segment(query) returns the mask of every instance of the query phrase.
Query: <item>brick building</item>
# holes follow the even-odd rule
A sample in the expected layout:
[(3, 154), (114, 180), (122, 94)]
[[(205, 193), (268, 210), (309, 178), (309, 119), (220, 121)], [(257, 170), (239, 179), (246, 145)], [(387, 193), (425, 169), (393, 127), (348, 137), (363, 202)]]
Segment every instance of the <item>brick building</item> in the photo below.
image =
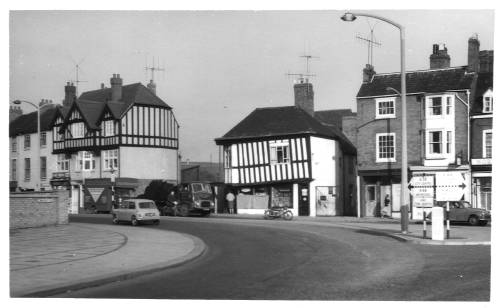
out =
[[(471, 108), (471, 154), (472, 188), (472, 202), (473, 206), (491, 210), (492, 170), (492, 139), (493, 131), (492, 127), (493, 117), (493, 51), (479, 51), (479, 71), (477, 79), (476, 87)], [(474, 40), (473, 51), (477, 52), (479, 49), (479, 40), (472, 38)]]
[[(471, 170), (470, 161), (474, 154), (470, 154), (469, 140), (475, 132), (471, 129), (469, 120), (470, 108), (473, 103), (478, 77), (479, 66), (492, 67), (492, 59), (484, 57), (491, 52), (480, 52), (478, 38), (471, 38), (468, 43), (469, 51), (468, 66), (450, 67), (450, 59), (446, 47), (435, 44), (430, 57), (430, 69), (407, 72), (406, 76), (407, 92), (407, 127), (409, 180), (412, 176), (425, 174), (432, 175), (443, 172), (452, 173), (462, 177), (467, 185), (464, 190), (464, 200), (471, 200)], [(401, 101), (397, 92), (400, 88), (400, 73), (376, 74), (372, 66), (367, 65), (363, 72), (363, 82), (357, 95), (357, 125), (356, 142), (358, 154), (358, 174), (360, 178), (360, 196), (361, 216), (381, 216), (381, 209), (395, 217), (400, 217), (401, 163)], [(410, 207), (412, 218), (417, 219), (421, 218), (423, 209), (433, 206), (433, 198), (412, 198)], [(384, 208), (384, 199), (388, 194), (391, 206)], [(489, 95), (487, 86), (480, 95)]]

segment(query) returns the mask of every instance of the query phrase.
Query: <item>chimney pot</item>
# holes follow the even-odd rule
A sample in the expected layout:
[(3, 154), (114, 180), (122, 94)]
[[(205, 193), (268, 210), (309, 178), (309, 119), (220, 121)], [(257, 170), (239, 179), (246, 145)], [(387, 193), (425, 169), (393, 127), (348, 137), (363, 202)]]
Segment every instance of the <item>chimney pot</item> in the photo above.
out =
[(113, 79), (112, 77), (110, 81), (111, 87), (111, 97), (112, 101), (118, 101), (122, 99), (122, 80), (119, 75), (120, 74), (113, 74)]
[(373, 66), (369, 64), (366, 64), (365, 68), (363, 70), (363, 83), (367, 83), (371, 82), (372, 78), (376, 73)]
[(447, 52), (447, 49), (444, 44), (433, 44), (433, 49), (432, 53), (429, 57), (430, 63), (430, 69), (436, 69), (449, 68), (450, 66), (450, 57)]

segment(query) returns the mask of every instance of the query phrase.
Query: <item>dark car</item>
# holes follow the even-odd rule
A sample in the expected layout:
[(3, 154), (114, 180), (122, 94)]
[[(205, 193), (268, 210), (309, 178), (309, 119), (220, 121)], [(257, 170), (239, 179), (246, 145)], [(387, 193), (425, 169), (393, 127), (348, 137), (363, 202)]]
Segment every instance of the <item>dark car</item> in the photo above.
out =
[[(476, 226), (478, 225), (483, 226), (487, 225), (491, 220), (491, 213), (485, 209), (479, 208), (473, 208), (469, 202), (461, 200), (462, 201), (451, 201), (449, 207), (450, 211), (449, 216), (450, 221), (455, 222), (467, 222), (471, 225)], [(446, 202), (438, 202), (437, 206), (442, 206), (446, 214)], [(432, 217), (430, 212), (427, 218), (431, 219)]]

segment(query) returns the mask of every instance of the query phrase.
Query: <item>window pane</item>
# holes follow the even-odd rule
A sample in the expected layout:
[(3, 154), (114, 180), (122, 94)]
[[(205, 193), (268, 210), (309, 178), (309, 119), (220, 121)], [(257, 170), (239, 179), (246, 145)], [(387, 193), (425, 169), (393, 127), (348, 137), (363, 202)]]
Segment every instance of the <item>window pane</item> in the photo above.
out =
[(433, 97), (435, 98), (431, 98), (430, 113), (432, 115), (441, 115), (442, 113), (442, 98), (440, 97)]

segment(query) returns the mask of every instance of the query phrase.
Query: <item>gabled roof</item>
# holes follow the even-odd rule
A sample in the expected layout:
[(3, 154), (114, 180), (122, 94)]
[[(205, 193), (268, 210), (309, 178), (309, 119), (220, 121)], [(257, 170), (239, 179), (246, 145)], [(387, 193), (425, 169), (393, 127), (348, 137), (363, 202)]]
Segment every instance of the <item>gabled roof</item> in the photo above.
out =
[(473, 114), (482, 113), (483, 103), (483, 96), (485, 92), (489, 89), (493, 89), (493, 72), (486, 72), (482, 73), (479, 73), (478, 75), (475, 94), (473, 99), (472, 112)]
[[(443, 69), (414, 71), (406, 73), (406, 88), (408, 94), (413, 93), (436, 93), (449, 91), (471, 89), (475, 78), (476, 74), (467, 72), (467, 66), (456, 67)], [(385, 88), (390, 87), (400, 91), (401, 73), (392, 73), (390, 74), (378, 74), (374, 75), (371, 81), (362, 84), (357, 95), (358, 98), (376, 96), (384, 96), (392, 93)]]
[(356, 114), (354, 111), (353, 113), (351, 109), (336, 109), (332, 110), (328, 110), (316, 111), (315, 110), (314, 117), (318, 120), (323, 124), (328, 125), (335, 125), (340, 129), (342, 129), (342, 118), (346, 116), (356, 116)]
[(75, 104), (77, 108), (87, 124), (91, 129), (98, 129), (98, 121), (102, 114), (106, 104), (99, 102), (78, 99)]
[(79, 100), (94, 101), (104, 103), (110, 103), (110, 107), (113, 113), (119, 118), (128, 110), (131, 105), (135, 103), (145, 105), (164, 107), (171, 109), (166, 103), (153, 93), (146, 87), (140, 83), (131, 84), (122, 86), (122, 99), (118, 102), (111, 102), (111, 88), (106, 88), (85, 92), (80, 95)]
[[(37, 133), (37, 126), (38, 116), (36, 111), (26, 114), (22, 115), (17, 118), (10, 123), (9, 128), (9, 135), (10, 137), (18, 135)], [(62, 107), (62, 106), (53, 104), (49, 104), (42, 107), (40, 116), (41, 120), (40, 131), (50, 131), (52, 127), (52, 124), (55, 118)]]
[(305, 134), (340, 140), (345, 152), (354, 153), (357, 151), (337, 127), (330, 128), (322, 124), (316, 119), (300, 108), (295, 106), (287, 106), (285, 107), (257, 108), (222, 137), (215, 140), (217, 144), (222, 144), (234, 141), (248, 139)]

